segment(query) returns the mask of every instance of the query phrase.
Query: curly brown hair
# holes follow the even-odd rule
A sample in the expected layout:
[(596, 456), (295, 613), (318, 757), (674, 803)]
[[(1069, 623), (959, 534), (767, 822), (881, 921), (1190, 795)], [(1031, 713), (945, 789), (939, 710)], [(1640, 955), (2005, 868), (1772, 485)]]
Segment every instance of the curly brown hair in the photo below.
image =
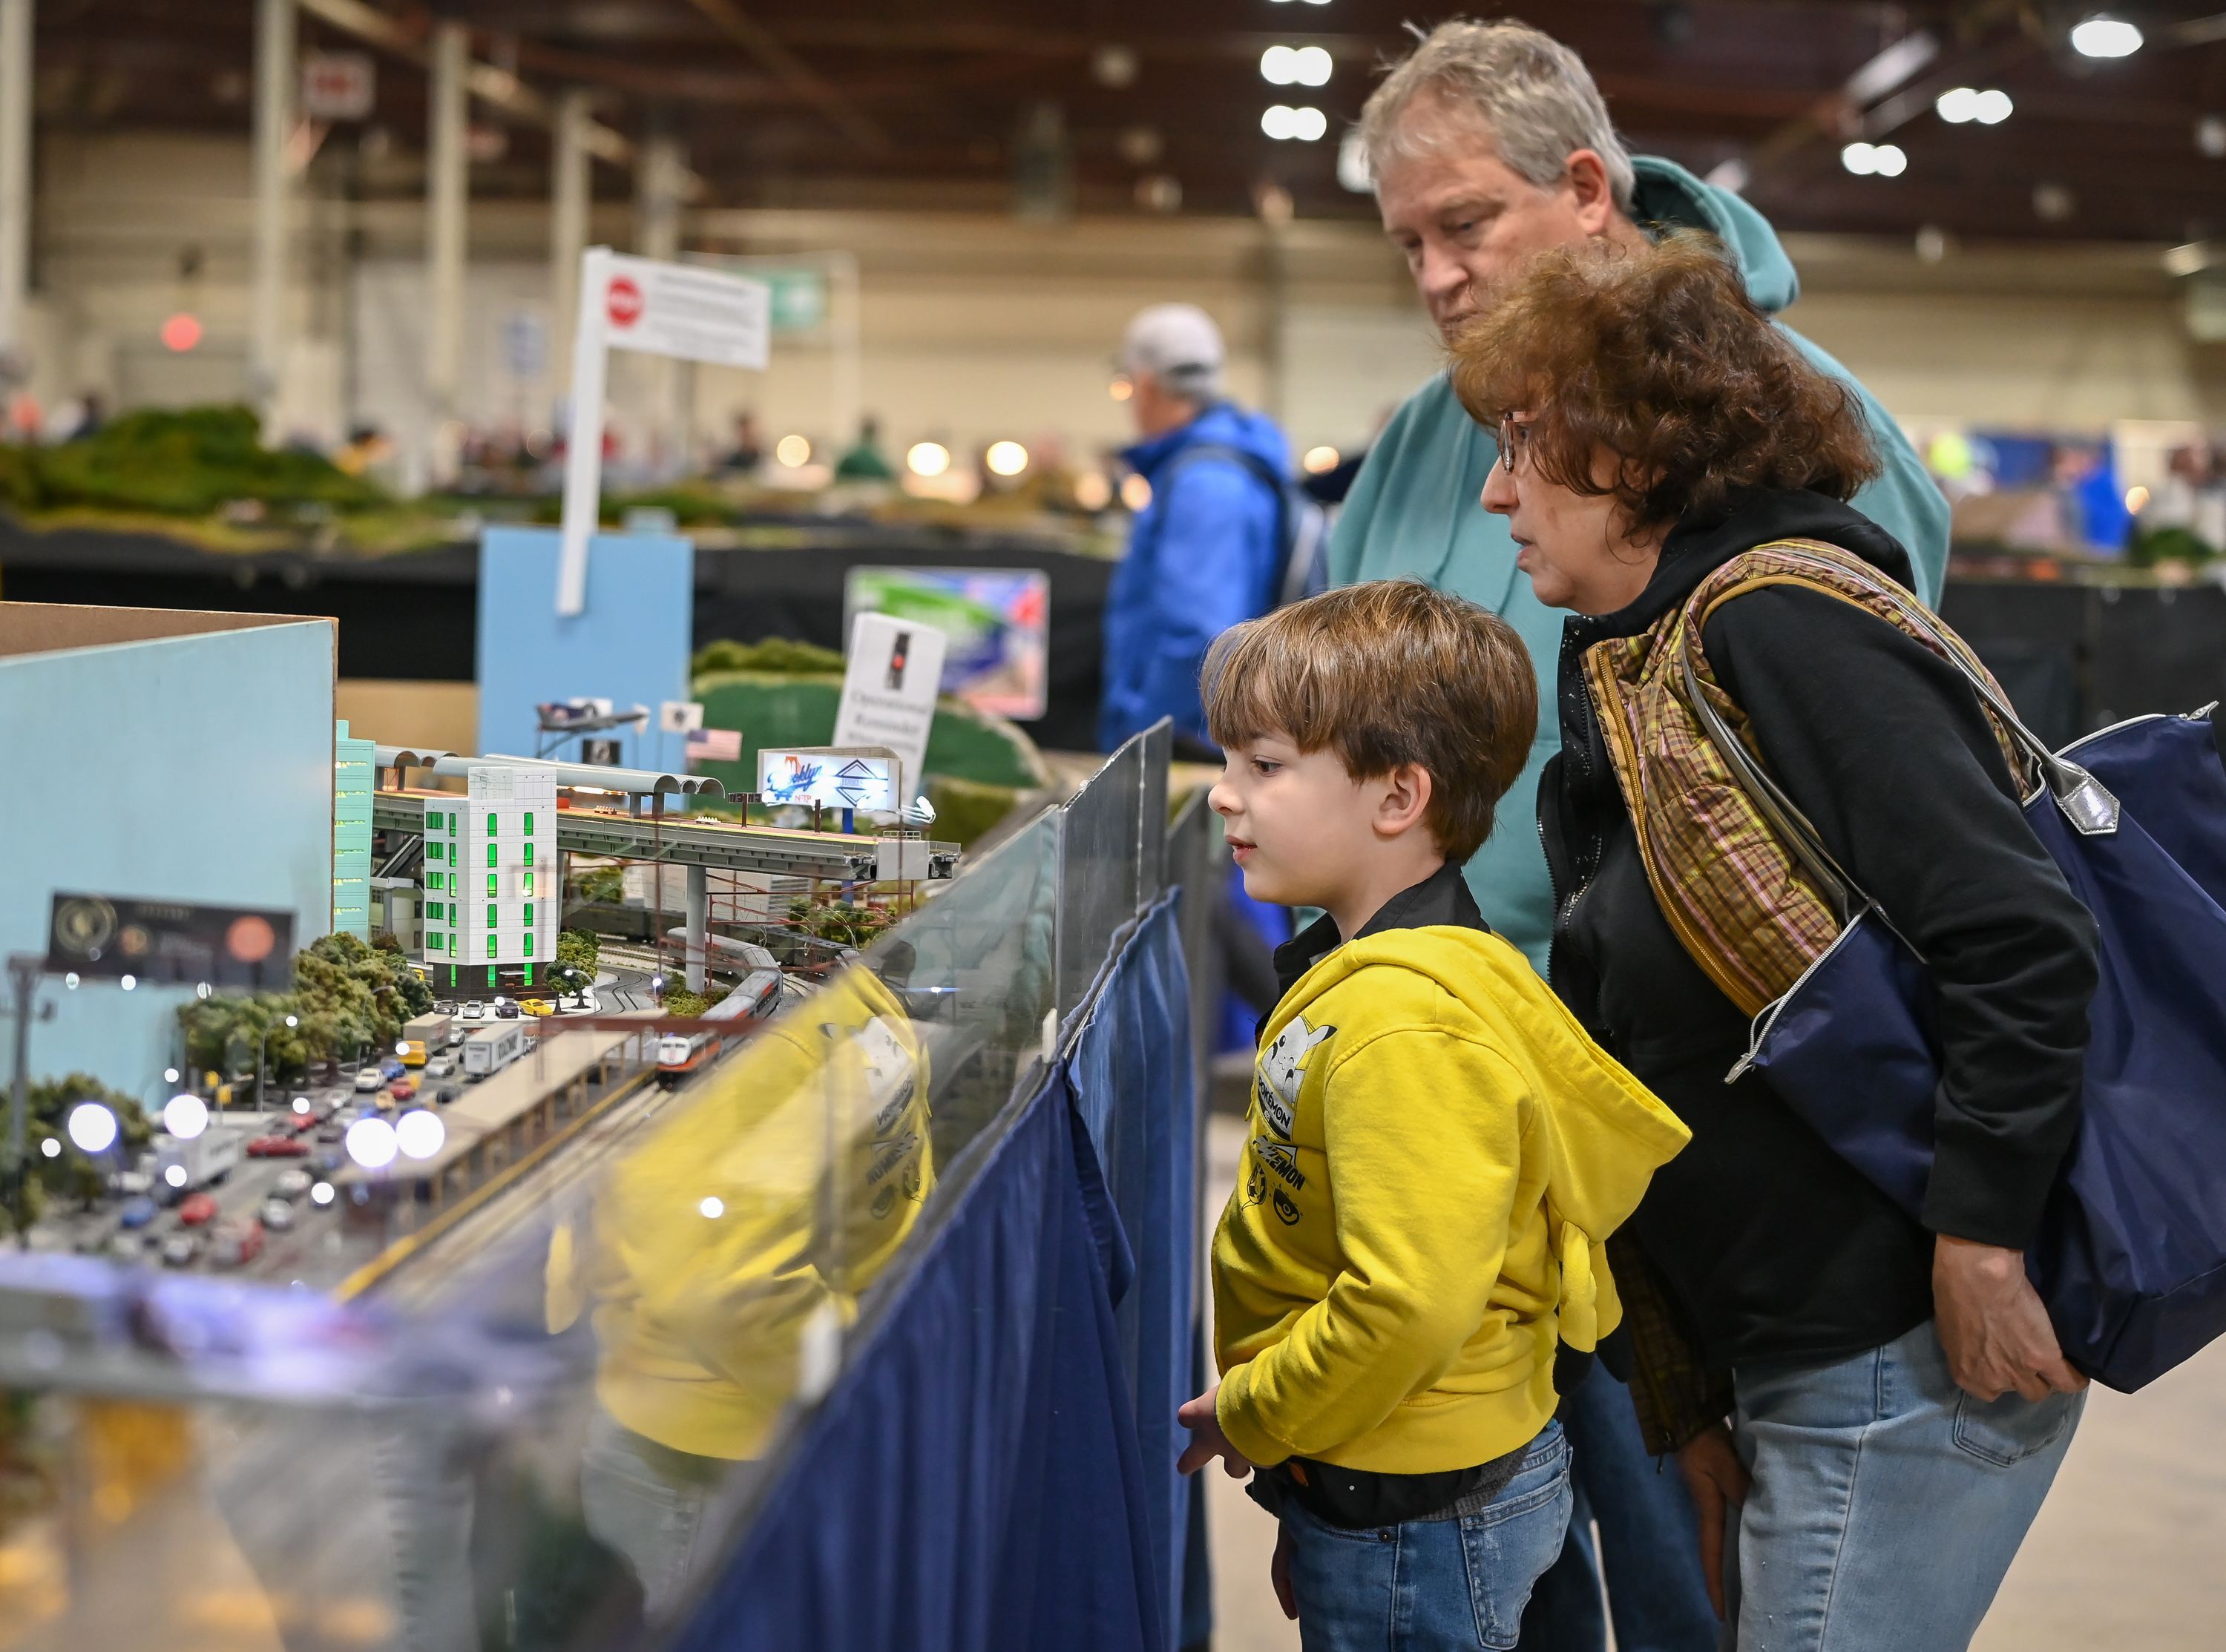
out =
[(1811, 489), (1844, 501), (1881, 468), (1856, 391), (1813, 366), (1748, 296), (1742, 278), (1711, 238), (1685, 231), (1638, 250), (1594, 243), (1546, 251), (1510, 276), (1451, 348), (1450, 383), (1465, 410), (1490, 429), (1511, 412), (1530, 414), (1524, 451), (1542, 478), (1581, 494), (1613, 496), (1634, 534), (1725, 517), (1750, 492)]

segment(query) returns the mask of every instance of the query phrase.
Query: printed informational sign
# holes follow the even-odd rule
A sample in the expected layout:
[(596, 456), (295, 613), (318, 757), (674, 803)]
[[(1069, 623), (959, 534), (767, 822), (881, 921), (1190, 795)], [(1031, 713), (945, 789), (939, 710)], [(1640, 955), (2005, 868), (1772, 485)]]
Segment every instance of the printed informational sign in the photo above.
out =
[(829, 747), (781, 750), (764, 749), (760, 753), (759, 795), (766, 804), (798, 804), (887, 813), (899, 812), (897, 759), (885, 749)]
[(846, 618), (870, 612), (932, 626), (946, 637), (940, 689), (987, 712), (1022, 721), (1040, 718), (1047, 708), (1048, 574), (1040, 569), (992, 569), (856, 567), (846, 581)]
[(146, 982), (281, 990), (292, 983), (294, 914), (282, 910), (241, 909), (57, 892), (52, 899), (47, 969), (53, 973)]
[(310, 51), (302, 57), (301, 111), (305, 119), (321, 121), (359, 121), (372, 114), (375, 101), (376, 71), (372, 58), (366, 53), (357, 51)]
[(600, 286), (583, 287), (583, 305), (600, 295), (607, 346), (710, 364), (762, 370), (767, 365), (770, 327), (770, 291), (764, 282), (715, 270), (607, 251)]
[(663, 732), (684, 733), (703, 728), (704, 708), (700, 702), (666, 701), (660, 703), (658, 726)]
[(945, 636), (932, 625), (863, 612), (851, 619), (846, 673), (833, 736), (835, 747), (885, 747), (898, 757), (904, 782), (917, 792), (925, 767), (925, 757), (946, 651)]
[(709, 268), (643, 258), (596, 245), (583, 251), (574, 348), (571, 399), (555, 612), (561, 617), (578, 615), (585, 607), (589, 541), (598, 518), (608, 351), (619, 348), (721, 365), (762, 370), (767, 364), (771, 327), (769, 289), (764, 282)]

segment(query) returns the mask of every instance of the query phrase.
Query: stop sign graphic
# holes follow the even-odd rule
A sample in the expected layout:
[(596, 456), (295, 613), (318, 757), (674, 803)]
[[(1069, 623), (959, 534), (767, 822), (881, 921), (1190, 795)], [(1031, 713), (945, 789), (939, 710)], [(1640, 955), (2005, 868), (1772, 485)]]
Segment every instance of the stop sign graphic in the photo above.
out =
[(611, 279), (607, 290), (607, 311), (611, 323), (617, 327), (628, 327), (639, 318), (645, 306), (640, 287), (630, 277), (620, 276)]

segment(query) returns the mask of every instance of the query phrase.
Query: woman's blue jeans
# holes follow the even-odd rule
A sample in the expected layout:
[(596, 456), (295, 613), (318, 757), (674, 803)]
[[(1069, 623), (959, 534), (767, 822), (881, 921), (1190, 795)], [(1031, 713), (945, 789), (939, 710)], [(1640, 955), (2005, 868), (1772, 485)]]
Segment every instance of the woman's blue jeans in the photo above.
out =
[(1569, 1448), (1556, 1422), (1535, 1439), (1507, 1488), (1480, 1513), (1355, 1531), (1330, 1526), (1287, 1500), (1282, 1518), (1292, 1544), (1289, 1570), (1305, 1652), (1470, 1652), (1480, 1648), (1502, 1652), (1517, 1645), (1523, 1607), (1536, 1579), (1560, 1554), (1572, 1503)]
[(2056, 1475), (2083, 1408), (2084, 1393), (2027, 1401), (2013, 1394), (1983, 1403), (1956, 1388), (1930, 1321), (1893, 1342), (1852, 1358), (1824, 1365), (1752, 1367), (1736, 1369), (1735, 1443), (1754, 1480), (1746, 1503), (1734, 1522), (1726, 1566), (1734, 1624), (1726, 1645), (1753, 1652), (1962, 1652), (1977, 1630)]

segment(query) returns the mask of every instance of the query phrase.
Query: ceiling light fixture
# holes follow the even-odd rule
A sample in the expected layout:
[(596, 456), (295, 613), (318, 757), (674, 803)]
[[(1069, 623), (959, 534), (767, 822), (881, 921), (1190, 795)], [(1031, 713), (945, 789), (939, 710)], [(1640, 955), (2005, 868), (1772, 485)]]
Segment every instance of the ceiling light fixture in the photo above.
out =
[(2117, 59), (2129, 56), (2140, 49), (2145, 41), (2141, 32), (2134, 23), (2102, 12), (2088, 17), (2071, 29), (2069, 41), (2079, 54), (2094, 59)]

